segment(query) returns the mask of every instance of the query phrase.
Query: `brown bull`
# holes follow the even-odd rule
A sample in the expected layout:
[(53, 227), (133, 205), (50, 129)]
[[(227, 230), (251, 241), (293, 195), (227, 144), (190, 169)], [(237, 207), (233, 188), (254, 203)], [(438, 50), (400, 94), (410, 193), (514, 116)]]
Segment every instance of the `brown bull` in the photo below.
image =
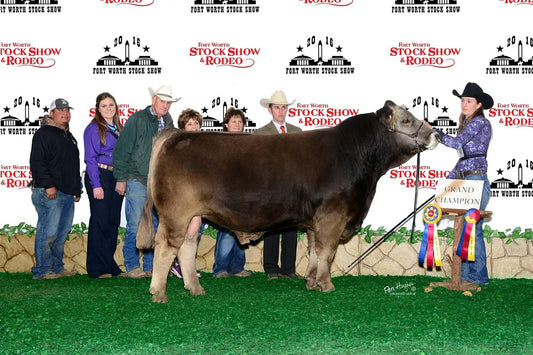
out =
[[(389, 101), (376, 112), (348, 118), (336, 127), (283, 135), (256, 135), (174, 131), (155, 141), (147, 187), (147, 199), (137, 238), (137, 248), (155, 247), (153, 274), (150, 289), (154, 302), (166, 302), (166, 288), (168, 272), (175, 257), (179, 259), (183, 274), (184, 286), (193, 295), (206, 294), (198, 280), (195, 262), (198, 234), (186, 231), (193, 217), (202, 216), (235, 232), (241, 244), (259, 238), (264, 231), (296, 226), (306, 228), (309, 248), (309, 264), (306, 272), (307, 288), (326, 292), (335, 290), (331, 280), (330, 267), (340, 239), (349, 238), (360, 228), (373, 199), (379, 178), (388, 170), (409, 160), (414, 154), (437, 145), (437, 135), (405, 109)], [(159, 213), (159, 227), (155, 237), (151, 220), (152, 206)]]

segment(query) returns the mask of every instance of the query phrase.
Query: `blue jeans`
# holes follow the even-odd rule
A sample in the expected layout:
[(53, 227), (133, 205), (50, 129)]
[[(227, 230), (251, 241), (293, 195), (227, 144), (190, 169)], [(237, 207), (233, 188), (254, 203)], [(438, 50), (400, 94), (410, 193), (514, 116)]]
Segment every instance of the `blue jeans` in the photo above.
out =
[(37, 212), (38, 218), (35, 236), (35, 251), (36, 265), (32, 269), (33, 276), (37, 278), (49, 272), (59, 273), (64, 270), (63, 256), (64, 254), (64, 244), (68, 234), (71, 230), (74, 213), (74, 196), (63, 193), (58, 190), (56, 199), (49, 199), (44, 188), (34, 188), (32, 191), (32, 202)]
[[(486, 265), (486, 249), (482, 231), (483, 229), (483, 219), (481, 219), (476, 223), (475, 238), (475, 261), (462, 261), (461, 276), (461, 281), (470, 281), (476, 284), (488, 284), (488, 273)], [(467, 180), (479, 180), (484, 182), (482, 197), (480, 206), (480, 210), (485, 210), (489, 201), (491, 192), (490, 187), (490, 183), (486, 174), (481, 174), (479, 175), (470, 175), (464, 178)]]
[(236, 274), (244, 270), (245, 260), (245, 252), (238, 242), (235, 236), (230, 231), (220, 228), (217, 234), (214, 255), (213, 276), (215, 276), (221, 272), (226, 271), (232, 274)]
[[(124, 263), (125, 263), (126, 271), (129, 271), (140, 266), (139, 251), (136, 247), (136, 237), (138, 228), (142, 214), (142, 210), (146, 199), (146, 186), (140, 182), (135, 180), (127, 180), (126, 192), (125, 213), (127, 221), (125, 239), (123, 247)], [(152, 270), (153, 266), (154, 249), (145, 249), (143, 252), (143, 270), (146, 272)], [(154, 217), (154, 223), (157, 229), (157, 219)]]

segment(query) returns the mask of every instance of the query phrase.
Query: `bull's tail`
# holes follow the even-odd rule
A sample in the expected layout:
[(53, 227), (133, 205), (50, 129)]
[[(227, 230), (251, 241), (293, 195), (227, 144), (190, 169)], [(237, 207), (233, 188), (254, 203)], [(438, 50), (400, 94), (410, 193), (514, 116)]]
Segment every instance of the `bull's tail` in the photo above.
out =
[(153, 207), (154, 207), (151, 190), (150, 181), (150, 177), (148, 177), (146, 199), (143, 207), (141, 219), (138, 228), (136, 239), (136, 245), (138, 249), (149, 249), (154, 248), (155, 244), (155, 231), (153, 217)]
[(177, 131), (175, 128), (168, 128), (163, 130), (157, 135), (154, 138), (152, 144), (152, 151), (148, 176), (147, 179), (147, 184), (146, 199), (143, 208), (141, 219), (138, 228), (136, 239), (136, 245), (138, 249), (147, 249), (154, 248), (155, 244), (155, 232), (153, 216), (154, 206), (153, 195), (152, 176), (154, 172), (154, 168), (160, 148), (164, 141)]

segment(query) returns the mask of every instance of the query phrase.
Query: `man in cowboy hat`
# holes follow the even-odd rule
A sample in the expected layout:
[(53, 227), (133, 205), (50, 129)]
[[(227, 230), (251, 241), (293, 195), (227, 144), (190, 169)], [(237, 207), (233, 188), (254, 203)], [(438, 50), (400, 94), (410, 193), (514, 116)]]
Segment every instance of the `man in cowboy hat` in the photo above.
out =
[(299, 132), (302, 130), (298, 127), (287, 123), (285, 119), (288, 111), (288, 106), (292, 105), (295, 101), (294, 99), (291, 103), (289, 103), (283, 91), (278, 90), (273, 93), (269, 100), (265, 98), (260, 100), (260, 104), (267, 109), (272, 116), (272, 121), (268, 124), (256, 130), (256, 133), (261, 134), (273, 134), (284, 133)]
[[(276, 279), (278, 276), (288, 278), (303, 278), (295, 273), (295, 265), (297, 245), (297, 229), (286, 229), (279, 231), (271, 232), (264, 234), (263, 259), (263, 267), (268, 279)], [(272, 117), (272, 121), (266, 125), (256, 130), (256, 134), (282, 134), (302, 131), (299, 127), (290, 124), (286, 122), (286, 117), (288, 110), (288, 106), (293, 104), (294, 100), (289, 103), (283, 91), (275, 91), (269, 99), (261, 99), (260, 103), (263, 107), (267, 108)], [(280, 243), (279, 237), (281, 234), (281, 268), (278, 264)], [(265, 152), (265, 154), (272, 154), (272, 152)]]
[(153, 249), (143, 251), (143, 271), (140, 267), (139, 252), (136, 247), (136, 236), (146, 196), (146, 186), (152, 147), (152, 139), (162, 128), (174, 127), (172, 118), (168, 111), (173, 103), (179, 100), (173, 97), (171, 86), (161, 86), (158, 90), (148, 89), (152, 99), (152, 104), (143, 110), (134, 113), (126, 122), (113, 151), (113, 173), (117, 180), (116, 191), (122, 195), (126, 194), (125, 214), (127, 222), (125, 239), (123, 248), (124, 260), (128, 277), (135, 278), (149, 277), (152, 271), (153, 259)]

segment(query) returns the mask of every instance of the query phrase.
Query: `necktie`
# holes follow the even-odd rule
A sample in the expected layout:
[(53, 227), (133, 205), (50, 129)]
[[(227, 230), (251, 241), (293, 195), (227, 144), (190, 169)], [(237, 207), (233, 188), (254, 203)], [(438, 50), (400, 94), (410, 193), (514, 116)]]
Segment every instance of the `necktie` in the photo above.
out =
[(286, 133), (285, 126), (280, 126), (281, 132), (282, 134)]

